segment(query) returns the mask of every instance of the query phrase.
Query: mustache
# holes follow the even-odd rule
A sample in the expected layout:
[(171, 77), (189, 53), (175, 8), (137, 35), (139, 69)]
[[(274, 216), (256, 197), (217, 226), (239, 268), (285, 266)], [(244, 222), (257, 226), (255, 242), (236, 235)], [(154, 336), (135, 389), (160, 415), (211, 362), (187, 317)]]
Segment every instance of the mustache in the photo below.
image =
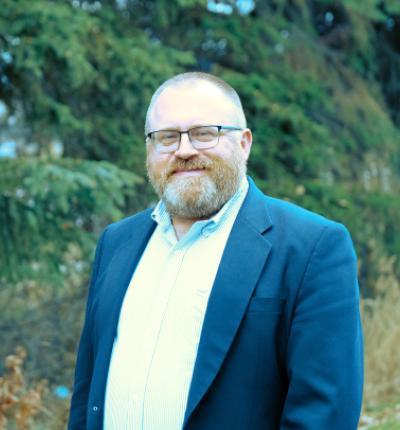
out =
[(178, 159), (171, 162), (167, 169), (166, 174), (167, 177), (173, 175), (176, 171), (183, 170), (207, 169), (211, 167), (214, 162), (208, 159), (198, 158), (195, 159), (190, 159), (186, 160)]

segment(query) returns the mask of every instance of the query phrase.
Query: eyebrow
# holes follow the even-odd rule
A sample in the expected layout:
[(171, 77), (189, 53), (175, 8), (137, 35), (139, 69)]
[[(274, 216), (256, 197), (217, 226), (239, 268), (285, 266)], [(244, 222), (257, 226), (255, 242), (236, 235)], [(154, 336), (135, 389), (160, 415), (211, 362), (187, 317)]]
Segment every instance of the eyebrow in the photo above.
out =
[(161, 127), (157, 129), (159, 130), (172, 130), (177, 131), (186, 130), (199, 127), (206, 126), (212, 126), (216, 124), (206, 123), (199, 123), (197, 124), (193, 124), (186, 128), (184, 127), (175, 126), (171, 126)]

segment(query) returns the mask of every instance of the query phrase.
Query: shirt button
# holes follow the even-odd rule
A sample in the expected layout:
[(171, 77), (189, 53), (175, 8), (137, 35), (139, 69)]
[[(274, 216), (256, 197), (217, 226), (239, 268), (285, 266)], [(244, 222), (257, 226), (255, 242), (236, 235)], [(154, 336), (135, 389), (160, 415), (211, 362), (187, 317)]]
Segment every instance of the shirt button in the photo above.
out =
[(210, 228), (204, 228), (202, 231), (202, 235), (207, 238), (208, 237), (211, 235), (212, 231)]
[(151, 347), (151, 345), (150, 344), (146, 344), (144, 348), (146, 352), (150, 351)]
[(98, 406), (93, 406), (92, 410), (94, 411), (92, 412), (98, 412), (98, 408), (99, 410)]

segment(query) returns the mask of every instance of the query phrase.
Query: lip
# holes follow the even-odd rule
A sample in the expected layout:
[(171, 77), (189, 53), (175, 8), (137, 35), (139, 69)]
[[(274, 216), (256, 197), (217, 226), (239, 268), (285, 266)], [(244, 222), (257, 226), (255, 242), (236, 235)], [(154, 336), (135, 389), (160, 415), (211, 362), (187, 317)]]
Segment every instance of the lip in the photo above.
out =
[(181, 170), (176, 170), (172, 173), (173, 175), (182, 176), (197, 176), (203, 173), (205, 169), (199, 168), (199, 169)]

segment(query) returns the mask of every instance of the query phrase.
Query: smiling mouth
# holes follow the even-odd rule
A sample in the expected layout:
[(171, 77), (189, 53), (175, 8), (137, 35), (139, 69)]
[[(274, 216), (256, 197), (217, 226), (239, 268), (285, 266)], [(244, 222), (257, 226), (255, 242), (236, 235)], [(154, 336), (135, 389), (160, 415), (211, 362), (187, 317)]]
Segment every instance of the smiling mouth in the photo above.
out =
[(201, 172), (205, 171), (205, 168), (196, 168), (194, 169), (179, 169), (175, 170), (170, 174), (173, 175), (188, 175), (188, 176), (200, 174)]

